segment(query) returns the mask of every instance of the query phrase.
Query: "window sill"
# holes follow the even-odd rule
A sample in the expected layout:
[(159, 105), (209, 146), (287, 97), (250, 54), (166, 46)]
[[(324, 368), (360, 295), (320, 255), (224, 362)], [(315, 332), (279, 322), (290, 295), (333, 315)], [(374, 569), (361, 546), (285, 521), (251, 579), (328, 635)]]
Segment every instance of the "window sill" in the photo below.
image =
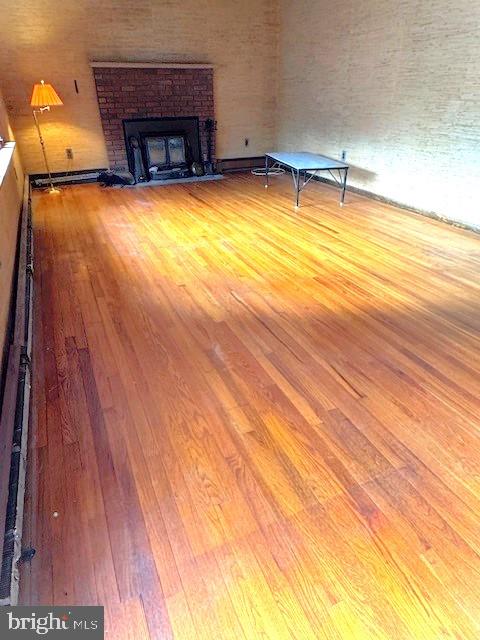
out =
[(6, 142), (4, 146), (0, 150), (0, 188), (2, 187), (3, 181), (7, 173), (10, 166), (15, 148), (15, 142)]

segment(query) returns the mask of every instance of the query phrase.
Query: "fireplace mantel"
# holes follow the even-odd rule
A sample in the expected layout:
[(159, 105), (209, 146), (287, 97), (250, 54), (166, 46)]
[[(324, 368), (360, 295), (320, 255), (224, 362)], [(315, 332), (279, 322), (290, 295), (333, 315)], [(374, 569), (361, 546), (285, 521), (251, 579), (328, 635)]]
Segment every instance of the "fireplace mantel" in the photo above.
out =
[(112, 61), (108, 62), (96, 61), (91, 61), (89, 65), (93, 68), (143, 68), (178, 69), (213, 69), (215, 65), (204, 63), (180, 63), (166, 62), (162, 63), (158, 62), (116, 62)]

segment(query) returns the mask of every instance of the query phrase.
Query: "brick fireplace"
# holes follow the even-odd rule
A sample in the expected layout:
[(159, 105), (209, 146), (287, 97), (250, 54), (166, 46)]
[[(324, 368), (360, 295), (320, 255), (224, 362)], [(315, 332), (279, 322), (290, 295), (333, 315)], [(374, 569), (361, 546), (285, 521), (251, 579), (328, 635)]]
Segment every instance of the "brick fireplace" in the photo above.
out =
[[(129, 166), (124, 123), (135, 119), (156, 118), (197, 118), (201, 159), (206, 159), (208, 134), (205, 125), (206, 121), (214, 118), (213, 70), (209, 65), (180, 65), (176, 66), (128, 64), (122, 65), (118, 63), (92, 63), (93, 70), (102, 125), (107, 148), (109, 162), (112, 169), (127, 170)], [(215, 158), (215, 132), (212, 134), (212, 154)]]

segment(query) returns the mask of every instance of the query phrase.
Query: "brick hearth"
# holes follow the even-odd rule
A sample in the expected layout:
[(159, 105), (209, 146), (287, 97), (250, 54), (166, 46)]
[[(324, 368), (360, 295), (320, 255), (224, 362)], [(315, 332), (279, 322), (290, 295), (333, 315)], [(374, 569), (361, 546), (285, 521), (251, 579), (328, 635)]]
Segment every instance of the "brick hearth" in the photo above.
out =
[[(128, 165), (122, 120), (146, 117), (170, 117), (193, 116), (199, 117), (202, 154), (207, 154), (207, 136), (204, 126), (205, 119), (214, 118), (213, 68), (153, 68), (101, 67), (97, 66), (93, 69), (101, 118), (108, 154), (110, 166), (116, 169), (126, 169)], [(215, 144), (213, 144), (213, 154), (215, 157)]]

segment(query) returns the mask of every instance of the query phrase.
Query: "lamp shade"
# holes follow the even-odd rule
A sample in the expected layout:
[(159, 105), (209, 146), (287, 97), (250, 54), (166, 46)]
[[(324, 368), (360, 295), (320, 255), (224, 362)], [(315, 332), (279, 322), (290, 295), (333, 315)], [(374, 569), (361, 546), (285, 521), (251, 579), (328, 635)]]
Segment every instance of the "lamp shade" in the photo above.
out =
[(58, 106), (63, 105), (62, 101), (51, 84), (46, 84), (43, 80), (39, 83), (34, 85), (31, 100), (31, 106), (35, 107)]

